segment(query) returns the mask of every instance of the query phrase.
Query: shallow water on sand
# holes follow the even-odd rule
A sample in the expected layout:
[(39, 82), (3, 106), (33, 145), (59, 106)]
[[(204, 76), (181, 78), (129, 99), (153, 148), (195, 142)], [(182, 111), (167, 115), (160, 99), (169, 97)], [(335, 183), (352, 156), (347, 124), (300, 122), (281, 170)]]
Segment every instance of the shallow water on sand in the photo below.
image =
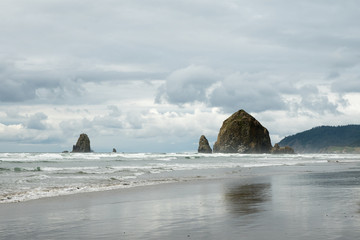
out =
[(360, 235), (360, 163), (329, 163), (309, 166), (282, 166), (254, 168), (241, 172), (231, 178), (223, 179), (200, 180), (102, 192), (59, 197), (26, 202), (0, 205), (0, 235), (6, 239), (207, 239), (347, 239), (358, 239)]

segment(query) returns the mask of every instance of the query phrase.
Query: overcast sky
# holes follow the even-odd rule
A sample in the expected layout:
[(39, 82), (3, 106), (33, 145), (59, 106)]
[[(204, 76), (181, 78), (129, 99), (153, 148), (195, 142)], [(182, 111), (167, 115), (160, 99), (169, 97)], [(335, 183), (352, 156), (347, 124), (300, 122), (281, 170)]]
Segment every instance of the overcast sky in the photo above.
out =
[(92, 148), (97, 152), (110, 152), (114, 147), (121, 152), (172, 152), (197, 151), (199, 136), (205, 134), (211, 143), (215, 142), (223, 120), (239, 109), (244, 109), (255, 117), (269, 130), (273, 145), (284, 137), (321, 125), (360, 124), (360, 0), (305, 0), (299, 1), (279, 0), (114, 0), (0, 0), (0, 152), (44, 151), (48, 152), (70, 150), (80, 134), (84, 132), (89, 135)]

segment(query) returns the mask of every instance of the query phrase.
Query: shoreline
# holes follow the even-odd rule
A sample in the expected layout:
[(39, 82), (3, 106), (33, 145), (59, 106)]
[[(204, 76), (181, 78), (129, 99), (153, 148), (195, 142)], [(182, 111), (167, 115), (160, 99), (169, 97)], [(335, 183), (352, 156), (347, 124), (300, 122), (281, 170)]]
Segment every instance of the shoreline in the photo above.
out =
[(360, 220), (360, 202), (357, 197), (360, 192), (360, 165), (356, 163), (331, 163), (308, 166), (289, 166), (250, 168), (239, 172), (230, 178), (202, 179), (129, 188), (76, 194), (40, 199), (17, 203), (0, 204), (0, 235), (7, 239), (115, 239), (238, 239), (241, 235), (246, 239), (262, 239), (264, 235), (269, 239), (303, 239), (307, 237), (314, 239), (356, 239), (360, 234), (358, 227)]
[[(178, 170), (178, 172), (189, 172), (189, 178), (184, 177), (184, 179), (180, 180), (167, 179), (167, 176), (171, 176), (172, 172), (167, 172), (161, 173), (161, 177), (159, 178), (155, 175), (146, 180), (153, 179), (154, 181), (143, 185), (141, 184), (132, 186), (127, 184), (104, 187), (104, 189), (73, 192), (65, 194), (35, 198), (21, 201), (7, 202), (0, 202), (0, 210), (2, 205), (16, 204), (20, 204), (35, 201), (44, 201), (55, 198), (69, 198), (83, 195), (87, 195), (95, 197), (99, 194), (104, 193), (108, 193), (120, 191), (129, 191), (144, 188), (154, 187), (171, 184), (187, 184), (200, 181), (206, 182), (209, 181), (228, 181), (234, 179), (240, 179), (258, 177), (262, 177), (281, 174), (302, 174), (314, 171), (337, 171), (341, 170), (346, 171), (346, 169), (351, 168), (351, 165), (357, 165), (353, 162), (347, 163), (348, 162), (330, 161), (328, 159), (327, 163), (298, 164), (290, 165), (275, 165), (267, 166), (223, 168), (219, 168), (215, 170), (220, 176), (208, 178), (200, 175), (205, 175), (206, 177), (208, 171), (213, 171), (213, 169), (191, 170)], [(199, 173), (199, 176), (194, 177), (193, 171)], [(139, 176), (139, 181), (141, 181), (143, 176)]]

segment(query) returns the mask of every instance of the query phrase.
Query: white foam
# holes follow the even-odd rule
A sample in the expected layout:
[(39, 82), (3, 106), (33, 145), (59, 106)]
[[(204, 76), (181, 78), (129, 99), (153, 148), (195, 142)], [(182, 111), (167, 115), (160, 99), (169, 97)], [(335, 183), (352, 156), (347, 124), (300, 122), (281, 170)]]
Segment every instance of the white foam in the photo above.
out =
[(170, 181), (179, 181), (185, 177), (196, 178), (198, 170), (211, 170), (206, 177), (211, 178), (216, 177), (219, 171), (212, 171), (216, 169), (248, 168), (290, 165), (325, 164), (335, 162), (347, 163), (352, 162), (360, 162), (360, 155), (316, 154), (275, 155), (265, 154), (223, 154), (219, 153), (213, 154), (183, 153), (156, 154), (144, 153), (0, 153), (1, 167), (10, 171), (3, 171), (0, 175), (1, 186), (0, 191), (0, 202), (12, 202), (84, 192), (95, 191), (152, 184), (156, 178), (156, 183)]

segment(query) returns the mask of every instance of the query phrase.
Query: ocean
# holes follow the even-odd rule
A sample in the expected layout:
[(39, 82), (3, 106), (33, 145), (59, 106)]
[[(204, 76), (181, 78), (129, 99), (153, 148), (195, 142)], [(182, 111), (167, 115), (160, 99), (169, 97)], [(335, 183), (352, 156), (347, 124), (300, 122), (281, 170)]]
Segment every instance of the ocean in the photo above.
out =
[(187, 153), (0, 153), (0, 203), (21, 202), (35, 199), (87, 192), (91, 192), (151, 185), (174, 182), (181, 182), (198, 179), (230, 178), (235, 175), (239, 176), (244, 169), (277, 166), (312, 165), (326, 164), (330, 162), (339, 163), (360, 163), (360, 155), (312, 154), (279, 155), (261, 154), (209, 154)]

